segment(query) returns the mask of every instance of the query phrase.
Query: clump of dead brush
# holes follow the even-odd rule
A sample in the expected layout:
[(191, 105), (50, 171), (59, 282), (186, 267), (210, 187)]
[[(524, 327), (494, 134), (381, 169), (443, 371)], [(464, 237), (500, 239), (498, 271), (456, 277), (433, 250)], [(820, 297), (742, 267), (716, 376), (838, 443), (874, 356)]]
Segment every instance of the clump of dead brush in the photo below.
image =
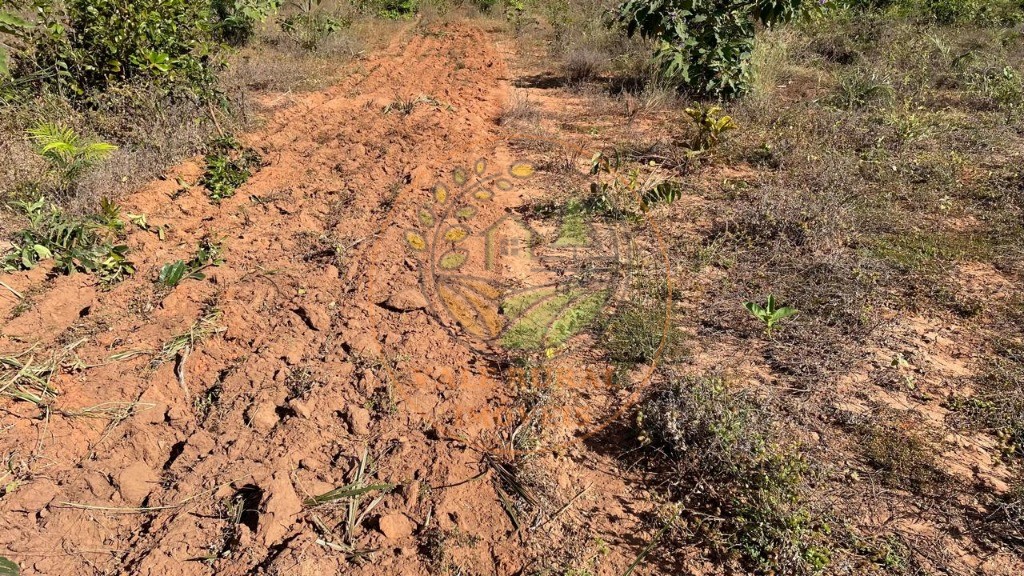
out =
[(920, 493), (940, 487), (946, 478), (939, 468), (933, 455), (935, 451), (934, 447), (921, 436), (904, 430), (897, 426), (891, 425), (888, 421), (901, 421), (901, 418), (891, 416), (885, 420), (881, 419), (861, 424), (854, 429), (858, 447), (869, 464), (880, 472), (883, 481), (890, 486)]
[(815, 530), (802, 503), (802, 487), (807, 467), (802, 458), (791, 449), (774, 440), (780, 433), (770, 416), (770, 408), (748, 393), (732, 389), (719, 377), (673, 379), (671, 385), (653, 394), (639, 407), (636, 425), (641, 444), (658, 452), (672, 500), (677, 503), (678, 517), (669, 522), (675, 535), (704, 544), (723, 561), (736, 557), (749, 570), (768, 573), (807, 574), (813, 572), (827, 555), (816, 543)]
[(186, 363), (190, 354), (198, 344), (213, 335), (226, 329), (219, 324), (221, 312), (215, 308), (206, 313), (190, 326), (188, 330), (171, 338), (162, 348), (153, 361), (154, 366), (171, 360), (175, 361), (175, 373), (186, 395), (191, 396), (186, 382)]
[(9, 355), (0, 355), (0, 397), (8, 397), (32, 403), (44, 408), (59, 392), (51, 383), (53, 377), (57, 375), (63, 365), (73, 369), (83, 365), (73, 352), (83, 341), (77, 341), (49, 354), (38, 353), (38, 346), (34, 346), (23, 352)]

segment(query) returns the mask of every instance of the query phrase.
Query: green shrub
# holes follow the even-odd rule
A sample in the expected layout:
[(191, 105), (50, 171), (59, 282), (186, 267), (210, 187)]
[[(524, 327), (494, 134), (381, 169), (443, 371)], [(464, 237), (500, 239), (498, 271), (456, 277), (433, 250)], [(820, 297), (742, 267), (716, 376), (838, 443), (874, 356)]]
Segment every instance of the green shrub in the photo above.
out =
[(106, 90), (110, 85), (141, 79), (169, 90), (182, 88), (195, 95), (209, 95), (213, 81), (209, 59), (214, 46), (210, 41), (212, 20), (209, 3), (183, 0), (69, 0), (63, 9), (52, 3), (40, 9), (41, 21), (35, 26), (28, 50), (22, 52), (19, 73), (25, 76), (36, 74), (68, 95), (85, 95)]
[(251, 39), (255, 32), (257, 24), (264, 21), (280, 8), (282, 0), (211, 0), (211, 6), (214, 18), (214, 30), (218, 39), (231, 45), (236, 46), (244, 44)]
[(233, 138), (229, 136), (218, 139), (212, 143), (210, 152), (206, 157), (206, 169), (201, 179), (200, 183), (206, 188), (211, 199), (217, 201), (233, 196), (236, 189), (248, 181), (254, 169), (258, 168), (262, 162), (260, 155), (254, 150), (244, 147)]
[(84, 219), (76, 218), (41, 199), (34, 202), (17, 203), (29, 221), (29, 226), (16, 233), (12, 240), (13, 248), (5, 254), (0, 255), (0, 270), (7, 271), (33, 268), (41, 262), (49, 260), (55, 261), (55, 271), (69, 275), (80, 270), (93, 273), (103, 282), (108, 284), (117, 282), (134, 273), (136, 269), (127, 258), (128, 246), (115, 244), (117, 234), (124, 226), (119, 217), (120, 209), (110, 202), (104, 200), (100, 214)]
[(923, 7), (926, 13), (942, 24), (966, 23), (971, 22), (986, 25), (1011, 25), (1019, 23), (1024, 19), (1024, 11), (1021, 3), (1017, 0), (925, 0)]
[(769, 25), (792, 20), (820, 7), (818, 0), (625, 0), (613, 11), (611, 23), (624, 29), (628, 37), (638, 33), (643, 37), (654, 40), (657, 44), (655, 57), (660, 63), (666, 77), (691, 90), (709, 95), (736, 96), (748, 90), (750, 83), (750, 61), (757, 24)]
[[(13, 74), (17, 77), (57, 87), (64, 96), (86, 97), (105, 91), (113, 85), (135, 82), (154, 85), (168, 91), (182, 92), (205, 98), (213, 97), (213, 56), (220, 42), (239, 45), (251, 38), (257, 25), (279, 8), (280, 0), (68, 0), (62, 3), (51, 0), (36, 0), (38, 20), (35, 24), (16, 20), (9, 14), (0, 12), (0, 38), (6, 38), (14, 54)], [(0, 76), (6, 68), (4, 52), (0, 50)]]

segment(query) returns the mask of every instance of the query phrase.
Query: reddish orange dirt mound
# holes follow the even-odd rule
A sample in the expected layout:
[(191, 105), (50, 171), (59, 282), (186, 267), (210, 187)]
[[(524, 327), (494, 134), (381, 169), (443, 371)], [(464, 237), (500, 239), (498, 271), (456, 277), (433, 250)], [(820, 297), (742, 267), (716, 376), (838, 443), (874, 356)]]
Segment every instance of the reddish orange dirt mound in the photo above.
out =
[[(639, 530), (613, 497), (628, 490), (616, 475), (607, 475), (556, 522), (536, 522), (516, 534), (480, 451), (450, 438), (452, 413), (473, 414), (499, 401), (504, 391), (485, 385), (453, 389), (449, 384), (478, 377), (488, 369), (476, 351), (433, 318), (418, 299), (421, 267), (404, 236), (440, 176), (483, 157), (507, 166), (513, 159), (496, 121), (508, 96), (509, 70), (485, 32), (464, 22), (427, 29), (409, 25), (384, 53), (356, 62), (344, 84), (307, 96), (276, 112), (262, 131), (242, 139), (261, 152), (266, 164), (231, 198), (214, 205), (197, 183), (202, 168), (195, 162), (182, 165), (122, 202), (126, 212), (145, 213), (152, 228), (163, 227), (166, 237), (136, 229), (128, 240), (137, 275), (105, 292), (86, 274), (49, 279), (39, 270), (4, 278), (32, 302), (25, 311), (7, 297), (0, 300), (0, 352), (42, 361), (59, 354), (63, 368), (51, 383), (60, 392), (42, 416), (36, 405), (4, 398), (0, 448), (26, 481), (0, 500), (0, 547), (29, 574), (360, 574), (426, 574), (432, 564), (451, 561), (479, 574), (515, 574), (570, 530), (561, 520), (580, 522), (579, 531), (615, 523), (619, 535)], [(203, 237), (222, 242), (224, 264), (207, 270), (208, 278), (164, 291), (152, 281), (164, 262), (190, 258)], [(366, 493), (353, 515), (338, 506), (306, 507), (303, 500), (351, 483), (366, 462), (365, 483), (395, 486)], [(557, 483), (561, 495), (552, 512), (592, 482), (567, 459)], [(611, 555), (610, 567), (622, 569), (641, 546), (634, 542)], [(478, 436), (497, 423), (464, 418), (463, 435)], [(448, 535), (444, 551), (430, 548), (437, 534)], [(514, 190), (495, 210), (517, 202)]]

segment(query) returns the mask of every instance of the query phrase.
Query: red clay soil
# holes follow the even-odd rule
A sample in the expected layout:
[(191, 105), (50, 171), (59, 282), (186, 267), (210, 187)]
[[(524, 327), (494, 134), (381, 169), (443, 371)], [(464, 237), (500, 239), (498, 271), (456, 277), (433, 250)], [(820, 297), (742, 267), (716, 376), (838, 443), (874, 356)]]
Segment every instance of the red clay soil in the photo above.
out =
[[(638, 520), (645, 510), (611, 462), (576, 444), (539, 457), (552, 489), (536, 496), (544, 517), (526, 516), (518, 533), (501, 501), (516, 498), (502, 493), (479, 445), (505, 424), (475, 417), (504, 402), (506, 392), (494, 384), (463, 385), (491, 369), (479, 345), (439, 322), (419, 292), (423, 263), (405, 238), (421, 207), (434, 201), (430, 187), (455, 166), (470, 167), (481, 156), (502, 167), (514, 159), (497, 120), (508, 98), (509, 70), (486, 33), (466, 22), (425, 29), (410, 25), (383, 53), (355, 62), (344, 84), (296, 100), (273, 114), (264, 129), (241, 140), (260, 151), (266, 164), (232, 198), (213, 204), (199, 184), (200, 161), (183, 164), (122, 202), (125, 212), (146, 214), (151, 228), (164, 227), (166, 238), (136, 228), (127, 239), (138, 274), (106, 291), (85, 274), (48, 278), (45, 269), (5, 276), (3, 281), (29, 298), (27, 310), (12, 298), (0, 297), (0, 354), (30, 353), (38, 361), (59, 355), (64, 365), (51, 383), (59, 392), (47, 409), (3, 398), (0, 449), (22, 481), (0, 500), (0, 554), (20, 563), (24, 574), (425, 574), (447, 562), (475, 574), (524, 574), (552, 549), (599, 538), (608, 545), (600, 573), (621, 573), (651, 537)], [(381, 498), (348, 533), (347, 509), (303, 506), (304, 499), (353, 482), (364, 452), (370, 455), (366, 482), (394, 484), (395, 490), (367, 493), (357, 515)], [(203, 237), (223, 242), (223, 264), (168, 291), (153, 281), (163, 263), (191, 257)], [(178, 353), (163, 354), (166, 345), (198, 324), (196, 344)], [(521, 191), (509, 191), (486, 209), (497, 212), (522, 201)]]

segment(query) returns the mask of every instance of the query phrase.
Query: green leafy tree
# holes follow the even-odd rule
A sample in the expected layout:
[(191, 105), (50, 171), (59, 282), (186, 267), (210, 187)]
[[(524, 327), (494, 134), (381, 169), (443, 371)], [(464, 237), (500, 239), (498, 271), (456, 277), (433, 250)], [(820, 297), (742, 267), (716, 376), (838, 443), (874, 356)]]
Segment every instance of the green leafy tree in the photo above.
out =
[(750, 61), (757, 25), (767, 26), (790, 21), (816, 10), (823, 4), (820, 0), (625, 0), (611, 14), (611, 23), (620, 27), (630, 36), (637, 35), (656, 41), (656, 56), (666, 77), (682, 86), (700, 93), (718, 96), (735, 96), (747, 90), (750, 82)]

